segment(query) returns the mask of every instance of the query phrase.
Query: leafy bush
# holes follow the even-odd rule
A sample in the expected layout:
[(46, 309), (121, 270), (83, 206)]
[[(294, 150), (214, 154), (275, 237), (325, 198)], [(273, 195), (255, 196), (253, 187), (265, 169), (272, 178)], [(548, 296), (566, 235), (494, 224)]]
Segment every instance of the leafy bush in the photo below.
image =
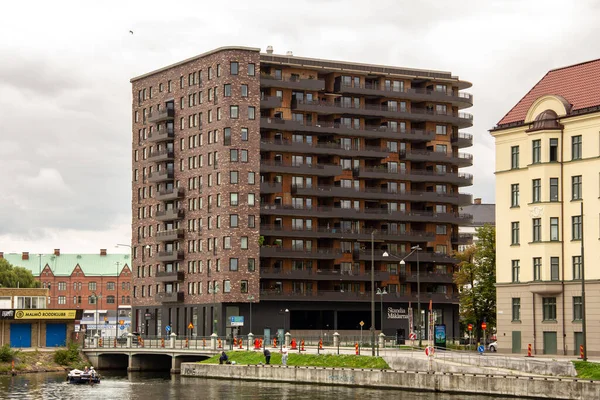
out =
[(56, 350), (54, 354), (54, 360), (57, 364), (62, 365), (68, 365), (81, 362), (81, 356), (79, 350), (78, 343), (70, 343), (67, 347), (67, 349)]
[(16, 351), (12, 350), (9, 344), (4, 344), (0, 349), (0, 361), (3, 362), (8, 362), (12, 361), (18, 352), (19, 351)]

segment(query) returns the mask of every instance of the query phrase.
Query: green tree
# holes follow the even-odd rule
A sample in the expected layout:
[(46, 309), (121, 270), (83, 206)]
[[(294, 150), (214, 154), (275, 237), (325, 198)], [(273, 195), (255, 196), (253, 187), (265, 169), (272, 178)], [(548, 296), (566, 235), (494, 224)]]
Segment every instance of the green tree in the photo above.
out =
[(1, 287), (19, 288), (34, 288), (39, 287), (39, 283), (29, 270), (22, 267), (14, 266), (4, 259), (0, 259), (0, 283)]
[(482, 336), (481, 323), (485, 320), (487, 324), (487, 334), (496, 326), (496, 259), (495, 236), (495, 226), (487, 225), (477, 229), (478, 243), (456, 254), (456, 258), (459, 259), (458, 269), (454, 276), (454, 282), (460, 289), (460, 313), (465, 324), (474, 324), (474, 337), (478, 338)]

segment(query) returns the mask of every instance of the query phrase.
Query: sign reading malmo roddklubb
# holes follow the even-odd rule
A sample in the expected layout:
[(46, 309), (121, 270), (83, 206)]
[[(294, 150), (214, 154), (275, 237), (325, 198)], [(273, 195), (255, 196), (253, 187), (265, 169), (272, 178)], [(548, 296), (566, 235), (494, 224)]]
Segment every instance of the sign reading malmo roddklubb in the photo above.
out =
[(82, 318), (82, 310), (54, 309), (17, 309), (15, 310), (0, 310), (0, 318), (3, 319), (26, 320), (76, 320)]

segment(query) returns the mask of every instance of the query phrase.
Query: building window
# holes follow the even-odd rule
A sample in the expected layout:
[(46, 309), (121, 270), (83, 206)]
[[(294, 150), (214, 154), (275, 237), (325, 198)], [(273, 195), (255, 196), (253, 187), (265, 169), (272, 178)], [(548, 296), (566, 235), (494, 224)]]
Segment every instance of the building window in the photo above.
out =
[(248, 128), (241, 128), (241, 140), (244, 141), (248, 141)]
[(239, 216), (236, 214), (231, 214), (230, 217), (230, 228), (237, 228), (239, 225)]
[(248, 228), (255, 228), (255, 220), (256, 220), (254, 215), (248, 215)]
[(511, 184), (511, 207), (518, 207), (519, 205), (519, 184)]
[(248, 248), (248, 237), (246, 236), (242, 236), (240, 239), (241, 250), (242, 249), (247, 250)]
[(583, 306), (582, 297), (580, 296), (573, 296), (573, 321), (581, 321), (583, 318)]
[(235, 105), (231, 105), (230, 108), (230, 117), (231, 119), (235, 119), (239, 118), (239, 106)]
[(239, 172), (237, 171), (230, 171), (230, 183), (233, 184), (238, 184), (239, 182)]
[(582, 271), (581, 266), (581, 256), (573, 256), (572, 259), (573, 279), (574, 280), (581, 280), (581, 275)]
[(552, 257), (550, 258), (551, 276), (551, 281), (555, 281), (559, 280), (559, 258), (557, 257)]
[(447, 133), (447, 126), (443, 125), (436, 125), (436, 135), (446, 135)]
[(582, 232), (582, 218), (579, 214), (579, 216), (572, 216), (572, 240), (581, 240)]
[(582, 159), (582, 135), (572, 136), (572, 160)]
[(572, 176), (572, 200), (581, 200), (582, 198), (582, 176)]
[(254, 272), (255, 270), (255, 259), (253, 258), (249, 258), (248, 261), (248, 271), (250, 272)]
[(241, 97), (248, 97), (248, 85), (246, 84), (242, 84), (241, 87)]
[(239, 71), (239, 63), (237, 62), (230, 62), (230, 74), (233, 75), (238, 75)]
[(542, 262), (542, 258), (540, 257), (534, 257), (533, 260), (533, 273), (534, 281), (539, 281), (541, 280)]
[(249, 106), (248, 109), (248, 119), (250, 120), (254, 120), (255, 118), (255, 107), (253, 106)]
[(556, 298), (554, 297), (546, 297), (548, 298), (543, 298), (543, 320), (546, 321), (556, 321)]
[(231, 84), (224, 84), (223, 92), (223, 96), (226, 97), (231, 97)]
[(238, 271), (238, 258), (230, 258), (229, 261), (229, 270), (232, 271)]
[(247, 72), (248, 76), (255, 76), (255, 64), (253, 63), (249, 63), (247, 67)]
[(88, 285), (88, 290), (93, 291), (97, 290), (96, 289), (96, 282), (89, 282)]
[(512, 146), (511, 149), (511, 169), (518, 169), (519, 167), (519, 146)]
[(436, 234), (439, 235), (446, 235), (447, 233), (447, 226), (445, 225), (436, 225)]
[(520, 280), (520, 261), (518, 260), (512, 260), (512, 282), (518, 283)]
[(106, 301), (107, 304), (115, 304), (115, 296), (109, 295), (111, 296), (107, 296)]
[(533, 179), (532, 182), (532, 202), (534, 203), (541, 202), (541, 179)]
[(240, 283), (240, 289), (241, 293), (248, 293), (248, 281), (246, 280), (242, 280)]
[(541, 218), (534, 218), (532, 221), (533, 236), (532, 239), (533, 242), (540, 242), (541, 240)]
[(558, 161), (558, 139), (554, 138), (553, 138), (551, 139), (550, 140), (550, 147), (549, 160), (550, 162), (554, 162)]
[(59, 282), (58, 285), (58, 290), (61, 291), (65, 291), (67, 288), (67, 283), (65, 282)]
[(61, 305), (67, 304), (66, 303), (66, 296), (58, 296), (58, 304)]
[[(96, 304), (97, 298), (93, 295), (89, 296), (88, 297), (88, 304)], [(134, 294), (135, 292), (135, 291), (134, 289)], [(135, 287), (133, 288), (135, 289)]]
[(532, 162), (533, 164), (540, 163), (541, 161), (541, 141), (542, 140), (538, 139), (532, 141)]
[(559, 196), (558, 195), (559, 191), (558, 182), (558, 178), (550, 178), (550, 200), (551, 202), (555, 202), (559, 200)]
[(512, 321), (520, 321), (520, 298), (512, 298)]
[(217, 77), (220, 77), (222, 73), (222, 69), (220, 64), (217, 64)]
[(519, 245), (520, 241), (520, 222), (512, 222), (511, 225), (511, 244), (514, 245)]
[(107, 290), (115, 290), (115, 282), (107, 282)]
[(558, 241), (559, 239), (559, 220), (557, 217), (554, 217), (550, 218), (550, 240), (553, 241)]

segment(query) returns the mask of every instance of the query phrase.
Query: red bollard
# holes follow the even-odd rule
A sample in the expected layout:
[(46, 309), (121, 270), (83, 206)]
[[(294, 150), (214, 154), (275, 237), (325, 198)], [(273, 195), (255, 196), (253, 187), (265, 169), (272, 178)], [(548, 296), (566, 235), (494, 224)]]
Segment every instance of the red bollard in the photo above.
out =
[(583, 359), (584, 357), (584, 346), (582, 345), (580, 345), (580, 358)]
[(528, 344), (528, 352), (527, 357), (532, 357), (532, 345), (530, 344)]
[(305, 351), (305, 342), (303, 339), (301, 342), (301, 346), (300, 351), (302, 351), (300, 352)]
[(359, 355), (359, 345), (356, 341), (355, 346), (355, 354), (358, 355)]
[(323, 343), (322, 339), (320, 339), (319, 344), (319, 349), (322, 350), (323, 348)]

